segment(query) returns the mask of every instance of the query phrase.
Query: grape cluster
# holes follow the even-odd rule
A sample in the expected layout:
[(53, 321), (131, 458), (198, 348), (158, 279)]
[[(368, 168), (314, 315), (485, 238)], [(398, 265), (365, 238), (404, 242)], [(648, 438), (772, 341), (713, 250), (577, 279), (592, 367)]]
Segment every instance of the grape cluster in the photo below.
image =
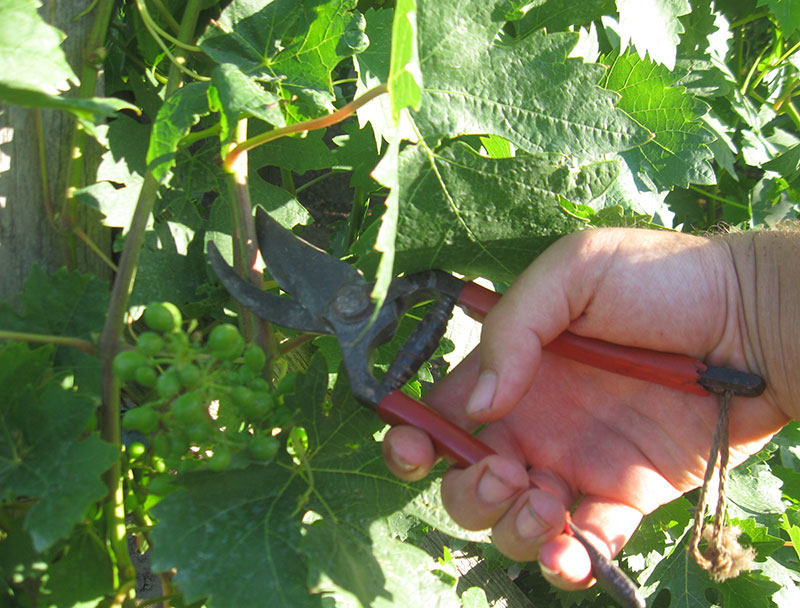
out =
[(135, 349), (121, 351), (113, 360), (113, 371), (122, 381), (133, 382), (150, 389), (150, 398), (140, 405), (125, 412), (122, 421), (123, 428), (141, 433), (148, 438), (149, 448), (140, 442), (128, 446), (128, 456), (133, 461), (149, 459), (149, 464), (158, 472), (168, 468), (183, 471), (205, 467), (216, 470), (246, 466), (253, 462), (270, 462), (281, 446), (272, 431), (286, 419), (280, 390), (275, 391), (261, 375), (266, 363), (266, 355), (260, 347), (254, 344), (248, 346), (237, 328), (230, 324), (220, 324), (212, 329), (205, 343), (190, 338), (193, 322), (186, 333), (180, 310), (170, 302), (150, 304), (145, 310), (144, 321), (150, 330), (138, 334)]

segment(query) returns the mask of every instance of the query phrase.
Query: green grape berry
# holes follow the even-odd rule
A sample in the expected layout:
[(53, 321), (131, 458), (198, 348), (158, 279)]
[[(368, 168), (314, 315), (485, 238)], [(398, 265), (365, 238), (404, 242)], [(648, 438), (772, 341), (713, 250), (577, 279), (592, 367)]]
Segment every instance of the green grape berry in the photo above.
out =
[(112, 365), (112, 370), (121, 380), (126, 381), (133, 380), (137, 369), (146, 364), (145, 356), (137, 351), (127, 350), (119, 353), (115, 356)]
[(138, 431), (144, 434), (149, 434), (157, 428), (159, 419), (159, 415), (157, 411), (146, 407), (136, 407), (125, 412), (122, 421), (122, 426), (127, 430), (133, 430)]
[(158, 379), (158, 375), (154, 368), (144, 365), (135, 370), (134, 380), (143, 386), (147, 387), (151, 387), (155, 385)]
[(238, 382), (242, 384), (247, 384), (248, 382), (256, 377), (256, 372), (246, 366), (241, 366), (238, 371), (237, 376)]
[(224, 447), (219, 447), (214, 450), (212, 457), (208, 460), (209, 468), (215, 471), (221, 471), (227, 469), (230, 465), (232, 457), (231, 451)]
[(163, 333), (167, 333), (180, 328), (182, 321), (182, 316), (179, 309), (173, 304), (169, 302), (164, 302), (160, 303), (151, 303), (146, 309), (144, 315), (144, 321), (152, 330)]
[(207, 424), (208, 416), (204, 399), (202, 394), (198, 392), (190, 392), (182, 395), (173, 401), (170, 406), (170, 410), (174, 418), (181, 423), (188, 426), (200, 423)]
[(182, 386), (178, 372), (171, 368), (159, 376), (156, 382), (156, 390), (159, 396), (164, 399), (169, 399), (175, 396), (181, 391)]
[(230, 394), (234, 404), (242, 410), (246, 412), (251, 408), (255, 400), (255, 395), (253, 391), (245, 386), (240, 385), (233, 388)]
[(170, 456), (171, 446), (171, 441), (169, 436), (165, 433), (158, 433), (152, 440), (153, 453), (157, 456), (164, 458)]
[(130, 458), (135, 459), (139, 458), (145, 454), (147, 450), (145, 445), (142, 443), (137, 441), (130, 444), (127, 448), (127, 452)]
[(247, 443), (247, 450), (251, 457), (255, 460), (263, 462), (268, 462), (274, 459), (277, 454), (280, 447), (280, 443), (278, 439), (272, 436), (262, 435), (255, 435), (250, 437)]
[(186, 389), (191, 389), (197, 386), (202, 381), (202, 372), (198, 366), (192, 363), (187, 363), (179, 368), (178, 373), (182, 384)]
[(151, 331), (140, 333), (137, 339), (136, 349), (141, 353), (147, 357), (153, 357), (160, 353), (164, 346), (164, 340), (156, 333)]
[(241, 337), (238, 329), (231, 324), (225, 324), (219, 325), (213, 329), (209, 336), (207, 344), (209, 349), (216, 354), (226, 352), (232, 349), (238, 342)]
[(271, 391), (271, 387), (268, 381), (259, 377), (257, 377), (252, 379), (247, 382), (247, 387), (255, 391), (266, 392)]
[(251, 421), (259, 421), (273, 408), (274, 400), (271, 393), (262, 391), (254, 391), (252, 399), (246, 406), (242, 407), (243, 412)]
[(257, 345), (254, 344), (247, 347), (244, 353), (244, 365), (256, 374), (260, 373), (266, 363), (266, 355), (263, 350)]

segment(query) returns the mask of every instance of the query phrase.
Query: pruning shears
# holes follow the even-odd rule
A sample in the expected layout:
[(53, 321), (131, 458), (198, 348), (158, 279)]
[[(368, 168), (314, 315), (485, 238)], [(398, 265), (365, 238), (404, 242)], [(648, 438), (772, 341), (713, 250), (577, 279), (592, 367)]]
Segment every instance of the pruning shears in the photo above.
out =
[[(381, 419), (392, 425), (405, 424), (420, 428), (430, 436), (440, 455), (464, 468), (495, 452), (468, 432), (400, 390), (439, 346), (455, 304), (465, 308), (474, 317), (483, 318), (502, 296), (473, 282), (464, 281), (444, 271), (432, 270), (393, 279), (381, 307), (377, 311), (371, 297), (372, 286), (357, 269), (295, 236), (259, 208), (255, 218), (257, 242), (268, 271), (290, 298), (266, 292), (241, 278), (224, 260), (212, 242), (208, 254), (212, 268), (232, 297), (260, 318), (289, 329), (337, 336), (353, 394), (360, 402), (376, 410)], [(622, 346), (565, 332), (545, 347), (548, 352), (608, 371), (653, 382), (696, 395), (727, 392), (742, 396), (758, 396), (766, 388), (763, 379), (753, 374), (707, 365), (693, 357)], [(602, 588), (624, 607), (645, 607), (644, 600), (633, 582), (616, 565), (599, 552), (569, 518), (565, 532), (574, 536), (587, 548), (595, 576)], [(433, 304), (400, 348), (381, 381), (372, 375), (371, 354), (376, 347), (391, 340), (402, 317), (408, 309), (425, 301)]]

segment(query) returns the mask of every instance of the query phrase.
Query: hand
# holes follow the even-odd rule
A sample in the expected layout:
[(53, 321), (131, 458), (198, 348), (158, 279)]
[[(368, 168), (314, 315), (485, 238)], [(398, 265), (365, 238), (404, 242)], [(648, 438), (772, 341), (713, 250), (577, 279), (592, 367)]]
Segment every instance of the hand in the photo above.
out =
[[(541, 347), (564, 331), (621, 344), (689, 355), (711, 364), (762, 373), (741, 327), (741, 296), (729, 251), (717, 242), (681, 234), (627, 229), (588, 230), (563, 238), (546, 251), (516, 281), (484, 321), (481, 345), (425, 398), (428, 404), (470, 431), (486, 422), (479, 438), (499, 453), (463, 470), (449, 469), (441, 487), (445, 506), (455, 521), (469, 529), (492, 528), (494, 544), (505, 554), (518, 561), (538, 560), (547, 579), (565, 590), (585, 587), (592, 583), (589, 556), (577, 540), (563, 534), (565, 511), (576, 506), (572, 518), (607, 555), (614, 556), (632, 535), (642, 516), (701, 484), (719, 406), (716, 396), (700, 397), (598, 370), (543, 352)], [(759, 449), (789, 420), (769, 390), (761, 398), (732, 400), (730, 423), (731, 467)], [(391, 429), (383, 443), (388, 468), (405, 480), (424, 478), (436, 460), (432, 443), (422, 431), (403, 426)]]

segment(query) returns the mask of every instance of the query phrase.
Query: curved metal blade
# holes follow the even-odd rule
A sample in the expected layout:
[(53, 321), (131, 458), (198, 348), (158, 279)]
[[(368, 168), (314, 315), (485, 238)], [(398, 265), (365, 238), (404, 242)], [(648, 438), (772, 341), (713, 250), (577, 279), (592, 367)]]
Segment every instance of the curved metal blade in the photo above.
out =
[(258, 207), (255, 220), (257, 237), (262, 256), (272, 276), (284, 290), (302, 302), (304, 307), (315, 317), (320, 314), (342, 285), (367, 285), (366, 281), (355, 268), (339, 260), (301, 239), (275, 221), (266, 211)]
[(208, 258), (213, 269), (222, 284), (235, 300), (261, 318), (286, 328), (317, 333), (328, 334), (332, 333), (331, 329), (313, 315), (296, 301), (263, 291), (240, 277), (225, 261), (213, 242), (208, 243)]

